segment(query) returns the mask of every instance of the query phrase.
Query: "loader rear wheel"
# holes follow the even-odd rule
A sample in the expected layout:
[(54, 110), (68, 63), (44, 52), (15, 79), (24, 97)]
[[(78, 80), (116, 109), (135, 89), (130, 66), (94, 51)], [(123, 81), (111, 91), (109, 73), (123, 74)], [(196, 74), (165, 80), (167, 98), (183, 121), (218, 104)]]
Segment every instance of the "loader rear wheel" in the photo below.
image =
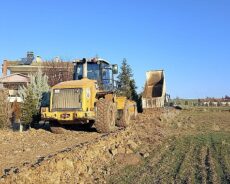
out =
[(123, 114), (120, 115), (120, 119), (118, 119), (116, 125), (119, 127), (128, 127), (130, 123), (130, 115), (128, 103), (125, 103), (124, 109), (123, 109), (121, 113)]
[(115, 105), (112, 101), (104, 99), (100, 99), (97, 103), (96, 105), (97, 109), (95, 125), (96, 130), (100, 133), (109, 133), (113, 131), (114, 131), (115, 127), (116, 111), (116, 107)]

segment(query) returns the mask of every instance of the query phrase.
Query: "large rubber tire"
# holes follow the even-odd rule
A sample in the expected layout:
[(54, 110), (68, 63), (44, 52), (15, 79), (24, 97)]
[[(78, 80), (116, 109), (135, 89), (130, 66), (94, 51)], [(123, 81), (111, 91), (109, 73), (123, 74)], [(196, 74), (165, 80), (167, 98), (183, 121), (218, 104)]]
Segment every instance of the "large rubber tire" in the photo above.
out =
[(128, 127), (130, 123), (130, 117), (131, 119), (128, 105), (128, 103), (125, 103), (124, 109), (122, 111), (122, 115), (121, 113), (120, 119), (117, 120), (116, 125), (119, 127)]
[(49, 122), (50, 126), (50, 131), (55, 134), (62, 134), (66, 132), (66, 129), (56, 121), (51, 121)]
[(116, 107), (114, 103), (112, 101), (104, 99), (99, 99), (99, 100), (96, 104), (97, 111), (96, 114), (95, 127), (97, 131), (97, 132), (102, 133), (109, 133), (113, 131), (114, 131), (115, 127), (116, 113)]
[(90, 121), (86, 124), (84, 124), (84, 127), (87, 129), (91, 129), (94, 124), (95, 121), (93, 120), (88, 120)]

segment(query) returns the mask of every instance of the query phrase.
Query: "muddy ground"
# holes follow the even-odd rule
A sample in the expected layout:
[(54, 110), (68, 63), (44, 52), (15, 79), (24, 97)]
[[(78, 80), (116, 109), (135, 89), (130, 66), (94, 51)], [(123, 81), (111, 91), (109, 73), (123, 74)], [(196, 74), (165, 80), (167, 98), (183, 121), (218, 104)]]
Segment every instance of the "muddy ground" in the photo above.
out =
[(85, 131), (70, 131), (66, 130), (63, 134), (54, 134), (49, 131), (42, 129), (34, 130), (36, 129), (32, 129), (21, 133), (17, 132), (5, 131), (0, 131), (0, 143), (1, 147), (0, 152), (0, 175), (6, 175), (10, 172), (12, 172), (23, 166), (28, 165), (32, 165), (43, 158), (47, 156), (51, 156), (59, 152), (72, 147), (72, 146), (77, 145), (81, 143), (89, 142), (95, 139), (101, 135), (95, 132), (90, 132), (85, 129)]
[(131, 126), (126, 129), (118, 129), (112, 134), (97, 134), (94, 129), (88, 130), (67, 130), (62, 134), (54, 134), (44, 130), (32, 130), (22, 133), (7, 131), (0, 131), (0, 183), (176, 183), (230, 183), (230, 112), (225, 109), (199, 108), (179, 111), (172, 109), (168, 109), (149, 112), (143, 114), (139, 114), (136, 120), (133, 120)]

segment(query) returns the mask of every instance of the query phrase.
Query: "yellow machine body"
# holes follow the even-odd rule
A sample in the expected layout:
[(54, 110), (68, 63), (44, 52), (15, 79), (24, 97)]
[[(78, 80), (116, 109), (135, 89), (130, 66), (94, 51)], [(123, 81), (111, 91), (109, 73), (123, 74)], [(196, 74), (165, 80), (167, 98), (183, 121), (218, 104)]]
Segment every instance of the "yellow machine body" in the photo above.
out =
[[(49, 107), (43, 107), (41, 110), (41, 116), (43, 120), (55, 120), (62, 124), (76, 124), (79, 122), (86, 122), (89, 120), (95, 120), (96, 114), (96, 107), (95, 105), (98, 100), (97, 94), (100, 93), (97, 85), (97, 81), (88, 79), (85, 79), (68, 81), (59, 83), (51, 88), (50, 105)], [(131, 115), (135, 114), (136, 107), (136, 103), (127, 99), (126, 97), (118, 97), (114, 94), (106, 94), (104, 98), (109, 98), (113, 100), (116, 104), (117, 110), (123, 110), (126, 102), (129, 104), (129, 110)], [(77, 97), (79, 101), (79, 108), (65, 108), (68, 106), (74, 106), (75, 101), (74, 100), (74, 90), (79, 90), (78, 92), (80, 93)], [(72, 93), (61, 93), (60, 90), (73, 91)], [(66, 99), (70, 99), (67, 102)], [(55, 108), (58, 106), (59, 108)], [(58, 105), (57, 103), (58, 100)]]
[(137, 103), (131, 100), (128, 100), (126, 97), (122, 96), (119, 97), (116, 97), (116, 101), (115, 99), (117, 106), (117, 110), (123, 110), (126, 102), (127, 104), (128, 102), (129, 111), (132, 117), (133, 114), (134, 115), (136, 110), (137, 110), (136, 104)]

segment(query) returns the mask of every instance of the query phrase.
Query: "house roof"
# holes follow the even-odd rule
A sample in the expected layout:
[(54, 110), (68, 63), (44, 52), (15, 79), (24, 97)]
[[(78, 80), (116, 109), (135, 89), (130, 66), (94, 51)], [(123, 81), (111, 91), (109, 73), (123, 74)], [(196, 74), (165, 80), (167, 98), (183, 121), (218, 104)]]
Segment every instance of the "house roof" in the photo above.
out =
[(0, 78), (0, 83), (26, 83), (30, 82), (30, 80), (28, 76), (18, 73), (13, 73), (15, 74), (11, 74), (7, 76), (5, 76)]

